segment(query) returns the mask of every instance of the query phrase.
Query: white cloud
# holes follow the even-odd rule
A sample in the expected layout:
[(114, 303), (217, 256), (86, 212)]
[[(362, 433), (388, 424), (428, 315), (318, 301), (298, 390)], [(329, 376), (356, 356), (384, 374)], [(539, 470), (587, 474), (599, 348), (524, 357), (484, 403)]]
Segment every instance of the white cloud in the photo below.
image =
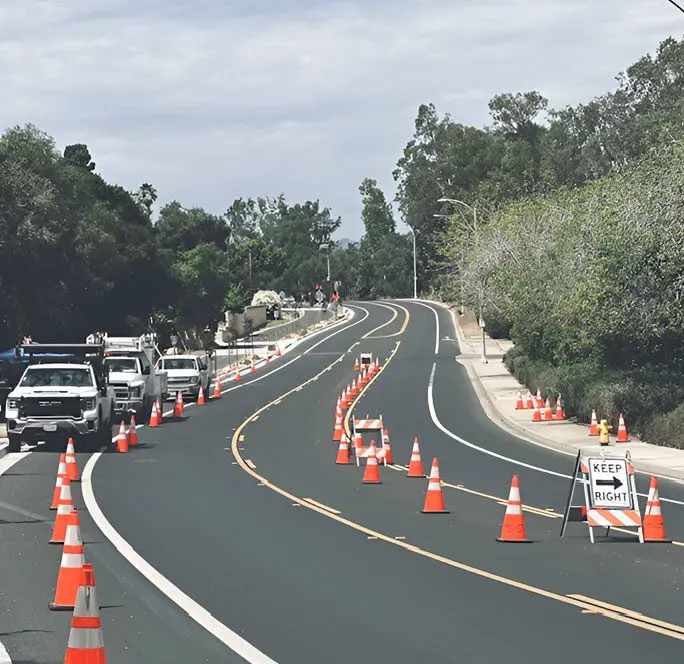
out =
[(487, 123), (487, 101), (498, 92), (538, 89), (557, 107), (584, 101), (612, 87), (615, 74), (670, 35), (681, 36), (682, 16), (664, 0), (348, 0), (244, 0), (242, 9), (221, 0), (44, 0), (25, 0), (0, 7), (0, 68), (3, 73), (3, 102), (0, 106), (0, 127), (31, 121), (53, 135), (60, 146), (75, 142), (87, 142), (100, 171), (107, 179), (132, 189), (145, 180), (158, 187), (162, 202), (173, 198), (220, 213), (236, 197), (284, 193), (291, 202), (318, 197), (344, 219), (343, 235), (360, 235), (358, 183), (366, 176), (375, 177), (393, 195), (391, 172), (411, 134), (418, 104), (430, 101), (459, 121), (480, 125)]

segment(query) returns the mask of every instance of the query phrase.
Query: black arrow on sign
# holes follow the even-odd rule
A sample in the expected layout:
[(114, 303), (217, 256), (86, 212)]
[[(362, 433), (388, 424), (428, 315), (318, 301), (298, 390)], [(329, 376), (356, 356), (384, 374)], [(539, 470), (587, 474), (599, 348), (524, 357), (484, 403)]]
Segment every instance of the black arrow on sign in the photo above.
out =
[(623, 484), (619, 478), (613, 476), (612, 480), (602, 480), (600, 479), (596, 481), (596, 486), (611, 486), (615, 489), (619, 488)]

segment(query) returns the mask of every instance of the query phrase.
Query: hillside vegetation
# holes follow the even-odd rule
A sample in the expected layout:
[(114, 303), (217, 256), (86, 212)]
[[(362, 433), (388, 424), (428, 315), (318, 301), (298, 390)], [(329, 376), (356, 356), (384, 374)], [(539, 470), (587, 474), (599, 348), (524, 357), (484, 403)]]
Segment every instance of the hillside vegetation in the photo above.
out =
[(645, 56), (619, 76), (617, 89), (581, 106), (549, 112), (547, 100), (538, 92), (499, 95), (490, 102), (493, 126), (477, 130), (437, 116), (433, 106), (420, 107), (415, 134), (398, 165), (399, 203), (409, 224), (417, 229), (423, 251), (422, 289), (459, 302), (462, 292), (466, 305), (481, 311), (491, 335), (511, 337), (516, 344), (504, 360), (509, 368), (526, 386), (554, 397), (560, 391), (569, 413), (587, 422), (593, 408), (614, 422), (622, 411), (632, 431), (655, 443), (684, 447), (684, 74), (684, 43), (670, 38), (661, 44), (655, 56)]

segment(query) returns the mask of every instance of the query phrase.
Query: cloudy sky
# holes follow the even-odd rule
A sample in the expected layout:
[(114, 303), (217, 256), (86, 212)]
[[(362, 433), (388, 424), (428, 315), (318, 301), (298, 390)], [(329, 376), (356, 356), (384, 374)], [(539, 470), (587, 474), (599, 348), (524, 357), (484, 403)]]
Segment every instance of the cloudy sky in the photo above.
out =
[(59, 147), (76, 142), (87, 142), (101, 175), (132, 190), (146, 180), (157, 186), (161, 202), (178, 199), (187, 207), (197, 205), (220, 214), (236, 197), (285, 194), (290, 203), (318, 198), (344, 219), (340, 236), (358, 238), (362, 232), (358, 186), (365, 176), (377, 178), (390, 198), (394, 195), (393, 168), (411, 134), (418, 104), (431, 101), (459, 121), (480, 126), (488, 122), (487, 102), (495, 93), (538, 89), (557, 107), (586, 100), (613, 87), (615, 75), (667, 37), (684, 35), (684, 16), (665, 0), (311, 0), (8, 0), (0, 4), (0, 67), (3, 97), (0, 107), (0, 128), (31, 122), (55, 137)]

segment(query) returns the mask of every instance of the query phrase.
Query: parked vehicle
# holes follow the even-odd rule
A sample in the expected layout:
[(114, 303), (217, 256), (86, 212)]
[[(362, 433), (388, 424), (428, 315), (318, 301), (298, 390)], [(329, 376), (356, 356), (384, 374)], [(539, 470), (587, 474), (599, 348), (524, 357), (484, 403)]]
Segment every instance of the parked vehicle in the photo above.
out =
[(6, 414), (9, 452), (18, 452), (22, 442), (32, 443), (74, 437), (85, 441), (90, 449), (99, 449), (102, 445), (112, 445), (111, 423), (113, 411), (114, 397), (113, 388), (108, 384), (103, 345), (93, 344), (30, 344), (15, 347), (15, 357), (29, 363), (17, 385), (8, 395), (6, 403)]
[(179, 355), (166, 355), (159, 359), (156, 366), (158, 370), (162, 370), (168, 373), (168, 389), (172, 398), (180, 391), (183, 396), (188, 396), (194, 399), (198, 398), (200, 386), (208, 397), (211, 384), (211, 374), (209, 368), (208, 356), (204, 353), (187, 353)]
[(155, 362), (161, 354), (157, 347), (154, 335), (148, 334), (137, 337), (109, 337), (106, 333), (102, 336), (105, 352), (105, 363), (109, 371), (109, 381), (115, 392), (115, 414), (118, 419), (132, 414), (140, 421), (149, 419), (155, 399), (161, 404), (169, 396), (168, 385), (168, 376), (166, 372), (155, 368)]

